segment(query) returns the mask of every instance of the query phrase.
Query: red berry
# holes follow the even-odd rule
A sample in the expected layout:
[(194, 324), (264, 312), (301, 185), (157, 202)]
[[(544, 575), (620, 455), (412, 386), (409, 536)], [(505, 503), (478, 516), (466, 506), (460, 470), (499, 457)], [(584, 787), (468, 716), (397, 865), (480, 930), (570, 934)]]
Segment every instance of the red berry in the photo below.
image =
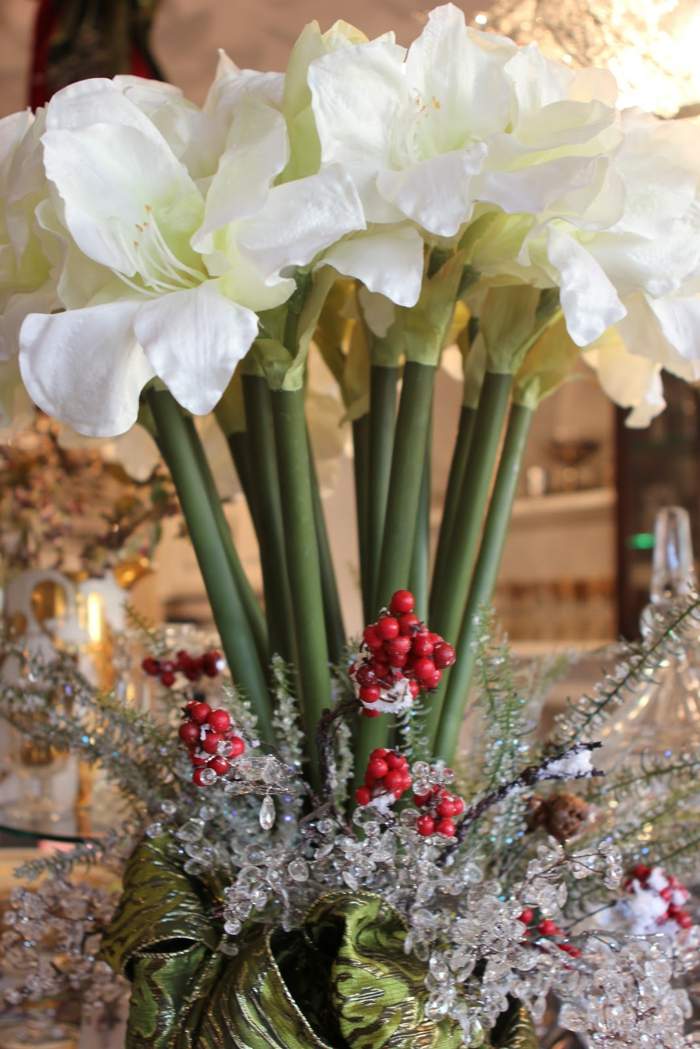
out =
[(427, 792), (429, 793), (417, 795), (414, 793), (413, 800), (416, 806), (421, 807), (427, 805), (430, 801), (432, 797), (432, 792)]
[(171, 687), (175, 683), (176, 677), (175, 673), (171, 671), (165, 671), (160, 674), (160, 681), (163, 686), (167, 687)]
[(409, 680), (408, 685), (410, 691), (413, 698), (417, 697), (420, 691), (420, 687), (417, 681), (413, 680)]
[(456, 834), (456, 827), (453, 821), (448, 818), (443, 818), (438, 823), (436, 829), (437, 833), (446, 837), (454, 837)]
[(425, 634), (417, 634), (413, 640), (412, 649), (413, 655), (418, 658), (431, 656), (433, 652), (434, 647), (428, 636)]
[(218, 776), (223, 776), (230, 770), (230, 763), (223, 757), (217, 755), (208, 762), (208, 767), (213, 769)]
[(528, 926), (532, 924), (534, 917), (534, 911), (530, 908), (525, 908), (521, 913), (518, 920), (526, 926)]
[(372, 667), (375, 677), (375, 681), (369, 683), (375, 683), (376, 679), (383, 680), (387, 679), (390, 672), (388, 663), (374, 659)]
[(359, 694), (361, 700), (366, 703), (373, 703), (378, 701), (381, 696), (381, 690), (379, 686), (374, 685), (361, 686)]
[(384, 784), (387, 790), (394, 791), (402, 789), (403, 785), (404, 777), (401, 771), (397, 769), (392, 769), (386, 772), (384, 779)]
[(205, 737), (202, 743), (202, 749), (209, 754), (216, 754), (217, 750), (218, 744), (223, 741), (223, 737), (221, 734), (214, 732), (209, 732)]
[(211, 708), (208, 703), (202, 702), (196, 702), (190, 709), (190, 715), (195, 721), (201, 724), (206, 722), (211, 712)]
[(538, 926), (538, 931), (542, 936), (549, 937), (556, 935), (559, 930), (555, 922), (551, 919), (543, 919)]
[(383, 644), (383, 639), (379, 636), (375, 625), (368, 625), (363, 632), (363, 638), (365, 643), (370, 649), (375, 650), (381, 648)]
[(436, 666), (440, 669), (446, 668), (453, 665), (456, 660), (456, 654), (453, 646), (443, 642), (435, 646), (433, 654), (433, 658)]
[(433, 673), (429, 676), (427, 676), (421, 680), (421, 683), (425, 689), (430, 690), (436, 689), (441, 681), (442, 673), (439, 669), (434, 669)]
[(402, 786), (402, 792), (410, 789), (412, 785), (412, 779), (410, 773), (406, 770), (399, 770), (402, 778), (401, 782)]
[(193, 774), (192, 779), (193, 783), (198, 786), (204, 787), (209, 785), (206, 779), (203, 779), (204, 768), (196, 768)]
[(230, 737), (231, 749), (229, 756), (229, 758), (236, 758), (241, 756), (246, 749), (244, 740), (240, 737), (235, 735)]
[(157, 676), (160, 672), (160, 661), (152, 657), (147, 657), (143, 659), (141, 666), (145, 673), (152, 676)]
[(376, 780), (384, 778), (387, 774), (389, 770), (389, 766), (385, 760), (381, 758), (370, 759), (367, 769), (367, 774), (371, 779)]
[(398, 619), (392, 616), (383, 616), (378, 621), (376, 625), (376, 630), (379, 637), (384, 641), (391, 640), (399, 636), (399, 632), (400, 628)]
[(221, 653), (217, 650), (211, 650), (204, 653), (198, 662), (203, 672), (210, 677), (216, 677), (220, 671)]
[(199, 725), (192, 721), (186, 721), (179, 727), (179, 737), (188, 747), (193, 746), (199, 741), (200, 733)]
[(385, 758), (392, 752), (385, 748), (375, 748), (370, 755), (370, 759), (381, 758)]
[(202, 672), (198, 664), (191, 664), (184, 672), (187, 680), (191, 682), (196, 682), (200, 680), (202, 675)]
[(465, 808), (465, 804), (462, 798), (458, 797), (454, 797), (453, 802), (453, 815), (457, 816), (463, 813)]
[(632, 871), (633, 877), (642, 882), (647, 880), (651, 873), (651, 868), (648, 866), (640, 863), (635, 866)]
[(373, 667), (368, 664), (360, 666), (356, 674), (356, 679), (360, 685), (371, 685), (376, 684), (377, 676)]
[(407, 759), (401, 755), (391, 752), (390, 752), (386, 759), (389, 769), (401, 769), (407, 767)]
[(426, 815), (419, 817), (416, 823), (416, 828), (419, 834), (423, 836), (429, 836), (433, 834), (435, 829), (435, 822), (431, 816)]
[(209, 759), (192, 753), (191, 758), (191, 762), (193, 766), (198, 767), (202, 767), (208, 764)]
[(421, 621), (415, 613), (407, 613), (398, 618), (400, 634), (404, 636), (412, 636), (420, 626)]
[(408, 590), (397, 590), (391, 598), (390, 609), (395, 615), (399, 615), (413, 612), (415, 605), (415, 599), (413, 594)]
[(419, 682), (424, 682), (433, 678), (436, 670), (435, 665), (432, 660), (426, 657), (424, 657), (417, 660), (414, 665), (414, 671)]
[(370, 718), (375, 718), (381, 716), (381, 711), (373, 710), (374, 709), (363, 708), (362, 712), (363, 716)]
[(370, 803), (372, 797), (370, 789), (365, 786), (360, 786), (355, 792), (355, 798), (358, 804), (364, 806)]
[(445, 798), (438, 804), (437, 811), (438, 815), (442, 817), (449, 818), (456, 814), (453, 808), (453, 801), (449, 798)]
[(231, 728), (232, 722), (230, 714), (225, 709), (216, 709), (211, 712), (208, 717), (208, 723), (215, 732), (221, 733), (225, 733)]
[(573, 958), (580, 958), (582, 953), (581, 949), (573, 945), (568, 945), (569, 949), (568, 950), (569, 955)]

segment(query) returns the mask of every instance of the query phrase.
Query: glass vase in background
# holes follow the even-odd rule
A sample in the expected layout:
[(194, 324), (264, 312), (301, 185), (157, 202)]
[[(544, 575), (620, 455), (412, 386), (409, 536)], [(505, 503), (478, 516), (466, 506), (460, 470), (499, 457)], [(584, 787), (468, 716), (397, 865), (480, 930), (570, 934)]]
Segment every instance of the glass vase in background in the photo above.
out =
[[(604, 745), (600, 766), (611, 768), (626, 756), (651, 752), (668, 755), (688, 751), (700, 745), (700, 631), (697, 627), (681, 641), (669, 648), (667, 655), (644, 687), (636, 691), (609, 722), (600, 736)], [(696, 583), (689, 515), (685, 509), (673, 506), (662, 509), (657, 513), (650, 601), (642, 613), (640, 627), (643, 639), (648, 639), (658, 627), (659, 617), (690, 596), (695, 589)]]

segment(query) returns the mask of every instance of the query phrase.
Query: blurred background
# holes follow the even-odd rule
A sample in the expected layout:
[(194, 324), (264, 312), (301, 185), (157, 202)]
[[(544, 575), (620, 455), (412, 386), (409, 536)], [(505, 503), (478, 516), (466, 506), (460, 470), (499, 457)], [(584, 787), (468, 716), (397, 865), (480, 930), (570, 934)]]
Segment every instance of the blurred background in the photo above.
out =
[[(592, 372), (582, 363), (576, 378), (542, 406), (533, 428), (496, 599), (505, 628), (524, 651), (549, 650), (552, 642), (592, 649), (620, 633), (635, 636), (640, 609), (648, 592), (655, 511), (674, 503), (689, 510), (699, 550), (700, 497), (698, 393), (683, 383), (665, 378), (668, 409), (645, 431), (626, 431), (623, 416), (603, 395)], [(426, 9), (408, 0), (324, 0), (160, 0), (99, 1), (2, 0), (0, 7), (0, 116), (42, 100), (65, 81), (123, 71), (160, 73), (201, 103), (223, 47), (241, 67), (283, 69), (290, 47), (304, 24), (322, 11), (324, 28), (343, 15), (372, 36), (393, 28), (406, 43), (419, 31)], [(596, 61), (612, 65), (621, 81), (625, 101), (644, 104), (662, 114), (692, 113), (700, 91), (694, 60), (699, 5), (671, 0), (612, 0), (595, 4), (585, 0), (503, 0), (493, 5), (461, 3), (468, 17), (481, 27), (502, 29), (525, 41), (535, 36), (566, 61)], [(321, 394), (317, 454), (323, 463), (327, 518), (349, 629), (359, 629), (361, 614), (356, 582), (354, 520), (344, 509), (352, 495), (352, 471), (347, 430), (328, 375), (317, 376)], [(156, 619), (207, 624), (207, 605), (194, 558), (174, 518), (164, 521), (164, 538), (132, 593), (138, 606)], [(433, 527), (438, 526), (461, 390), (446, 368), (440, 376), (433, 448)], [(260, 584), (255, 537), (243, 503), (233, 492), (227, 508), (241, 557), (257, 590)], [(60, 34), (69, 25), (70, 47), (62, 55)], [(47, 72), (47, 51), (54, 47), (52, 69)]]

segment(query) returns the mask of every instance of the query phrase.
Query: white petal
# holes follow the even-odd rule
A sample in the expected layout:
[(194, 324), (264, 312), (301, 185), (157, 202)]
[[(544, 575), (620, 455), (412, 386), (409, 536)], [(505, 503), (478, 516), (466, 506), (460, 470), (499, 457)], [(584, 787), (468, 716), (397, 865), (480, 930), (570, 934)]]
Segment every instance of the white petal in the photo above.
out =
[(167, 385), (180, 404), (194, 414), (205, 414), (213, 409), (227, 386), (238, 362), (247, 352), (257, 333), (258, 322), (254, 313), (225, 297), (215, 281), (208, 281), (194, 289), (173, 293), (144, 303), (140, 308), (134, 322), (135, 333), (154, 371)]
[(351, 173), (362, 199), (369, 221), (392, 221), (396, 213), (379, 198), (374, 183), (377, 172), (391, 168), (391, 142), (398, 115), (411, 104), (403, 66), (404, 51), (390, 40), (384, 38), (364, 45), (342, 48), (311, 63), (308, 76), (312, 97), (312, 105), (321, 144), (322, 159), (327, 164), (338, 163)]
[(356, 277), (371, 292), (377, 292), (398, 305), (409, 307), (415, 305), (420, 294), (423, 271), (423, 240), (415, 229), (404, 225), (395, 228), (376, 227), (340, 241), (327, 251), (319, 265), (330, 265), (345, 276)]
[(630, 352), (618, 333), (614, 329), (609, 332), (592, 348), (584, 352), (583, 356), (587, 363), (595, 369), (604, 392), (620, 407), (633, 409), (626, 421), (626, 425), (634, 428), (645, 427), (665, 408), (660, 365)]
[(17, 357), (19, 350), (19, 335), (21, 327), (26, 317), (31, 313), (39, 312), (48, 313), (56, 306), (56, 295), (53, 285), (49, 282), (36, 291), (27, 293), (18, 293), (10, 296), (0, 314), (0, 361), (7, 361)]
[(113, 436), (129, 429), (137, 419), (140, 391), (155, 374), (133, 336), (133, 318), (140, 304), (136, 301), (124, 300), (102, 305), (50, 315), (32, 314), (25, 319), (20, 335), (20, 363), (23, 379), (30, 395), (39, 407), (80, 432), (92, 436)]
[(46, 109), (46, 130), (79, 130), (97, 124), (111, 124), (134, 128), (155, 141), (163, 141), (159, 131), (141, 109), (130, 101), (115, 81), (101, 78), (92, 78), (71, 84), (53, 95)]
[(241, 251), (252, 259), (265, 275), (276, 275), (291, 267), (309, 264), (319, 252), (329, 247), (348, 233), (365, 228), (364, 216), (359, 198), (349, 175), (336, 165), (325, 169), (315, 175), (274, 187), (269, 194), (263, 210), (257, 215), (238, 224), (236, 238)]
[(648, 299), (649, 305), (657, 319), (664, 337), (682, 360), (677, 362), (665, 361), (666, 366), (673, 370), (674, 363), (681, 366), (683, 362), (693, 362), (694, 379), (700, 377), (700, 297), (689, 298), (675, 297), (657, 299)]
[(625, 316), (626, 311), (617, 294), (615, 288), (593, 256), (572, 237), (551, 226), (548, 232), (548, 255), (550, 263), (558, 273), (561, 304), (570, 336), (577, 345), (586, 346), (601, 336), (606, 329)]
[(693, 338), (693, 329), (697, 324), (697, 307), (690, 303), (697, 303), (696, 299), (682, 299), (654, 300), (638, 292), (625, 298), (627, 314), (617, 327), (627, 346), (635, 353), (689, 381), (700, 380), (700, 359), (697, 353), (697, 335)]
[(539, 114), (544, 106), (567, 99), (574, 77), (573, 71), (561, 63), (546, 57), (535, 42), (518, 49), (505, 65), (505, 75), (511, 81), (517, 105), (518, 118), (523, 118), (531, 114)]
[(431, 11), (424, 29), (411, 46), (406, 59), (406, 72), (409, 83), (428, 108), (432, 137), (437, 152), (446, 152), (455, 148), (455, 135), (458, 142), (464, 142), (466, 128), (473, 139), (480, 139), (504, 129), (509, 122), (511, 105), (511, 86), (504, 74), (505, 63), (517, 50), (512, 43), (466, 27), (464, 13), (453, 4), (445, 4)]
[(185, 167), (174, 156), (163, 140), (154, 141), (132, 127), (97, 124), (83, 131), (49, 131), (43, 137), (47, 176), (56, 186), (65, 206), (65, 221), (77, 244), (85, 254), (96, 261), (130, 275), (136, 272), (130, 248), (140, 232), (136, 226), (148, 220), (147, 206), (159, 211), (193, 208), (200, 200), (199, 194)]
[(14, 153), (34, 120), (31, 110), (23, 110), (0, 119), (0, 180), (4, 180)]
[(150, 121), (162, 135), (176, 156), (180, 158), (185, 154), (193, 138), (198, 132), (201, 121), (201, 112), (197, 106), (184, 97), (183, 92), (176, 86), (166, 83), (129, 75), (115, 76), (113, 82), (123, 93), (127, 99), (147, 116)]
[(377, 180), (377, 186), (383, 197), (400, 209), (403, 214), (435, 235), (449, 237), (454, 236), (471, 215), (473, 208), (472, 177), (481, 170), (487, 150), (482, 142), (468, 149), (454, 151), (426, 159), (402, 171), (387, 171), (380, 174)]
[(199, 251), (211, 252), (214, 245), (212, 234), (234, 220), (246, 218), (261, 209), (276, 176), (285, 168), (289, 153), (287, 130), (283, 115), (268, 105), (250, 102), (242, 107), (236, 118), (231, 134), (229, 147), (222, 156), (206, 197), (204, 222), (192, 239), (193, 246)]

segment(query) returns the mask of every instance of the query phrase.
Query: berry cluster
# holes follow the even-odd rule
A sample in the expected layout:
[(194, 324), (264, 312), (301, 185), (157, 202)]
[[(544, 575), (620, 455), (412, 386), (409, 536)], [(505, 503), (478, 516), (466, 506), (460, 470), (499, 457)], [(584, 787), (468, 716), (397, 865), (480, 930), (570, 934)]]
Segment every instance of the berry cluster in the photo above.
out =
[(244, 740), (234, 732), (231, 716), (225, 709), (213, 709), (208, 703), (192, 698), (183, 709), (183, 721), (179, 729), (179, 737), (188, 749), (194, 770), (192, 779), (196, 786), (209, 786), (219, 778), (227, 774), (231, 767), (231, 761), (241, 756), (246, 749)]
[(414, 795), (413, 799), (416, 806), (422, 811), (416, 823), (416, 828), (419, 834), (426, 837), (436, 834), (450, 838), (456, 836), (457, 830), (454, 818), (463, 814), (465, 807), (463, 799), (457, 795), (448, 792), (446, 788), (435, 785), (426, 794)]
[(523, 910), (518, 919), (525, 927), (525, 938), (543, 938), (553, 941), (560, 950), (568, 954), (573, 958), (579, 958), (582, 953), (580, 949), (565, 939), (566, 933), (550, 918), (544, 918), (532, 908), (528, 907)]
[(221, 653), (216, 650), (208, 650), (199, 656), (195, 656), (185, 650), (179, 650), (174, 660), (163, 660), (150, 656), (145, 658), (142, 662), (142, 668), (147, 675), (159, 678), (162, 685), (170, 688), (175, 684), (179, 673), (189, 682), (197, 682), (203, 677), (215, 678), (222, 671), (225, 665)]
[(388, 803), (400, 799), (405, 792), (410, 789), (412, 782), (407, 759), (395, 752), (384, 748), (377, 748), (371, 753), (366, 772), (364, 785), (358, 788), (355, 795), (357, 803), (362, 806), (368, 805), (373, 801), (386, 799)]
[(657, 894), (668, 906), (657, 914), (656, 923), (661, 926), (667, 922), (675, 922), (680, 929), (688, 929), (694, 924), (692, 917), (684, 907), (690, 896), (689, 890), (677, 877), (668, 874), (662, 867), (653, 867), (640, 863), (631, 870), (623, 885), (626, 892), (631, 895), (640, 890), (645, 893)]
[(455, 662), (455, 649), (439, 635), (430, 631), (415, 613), (415, 598), (409, 590), (399, 590), (393, 596), (388, 610), (383, 610), (376, 622), (365, 627), (360, 658), (351, 666), (350, 671), (365, 716), (376, 717), (381, 713), (398, 712), (406, 709), (421, 692), (428, 692), (438, 687), (444, 670)]

